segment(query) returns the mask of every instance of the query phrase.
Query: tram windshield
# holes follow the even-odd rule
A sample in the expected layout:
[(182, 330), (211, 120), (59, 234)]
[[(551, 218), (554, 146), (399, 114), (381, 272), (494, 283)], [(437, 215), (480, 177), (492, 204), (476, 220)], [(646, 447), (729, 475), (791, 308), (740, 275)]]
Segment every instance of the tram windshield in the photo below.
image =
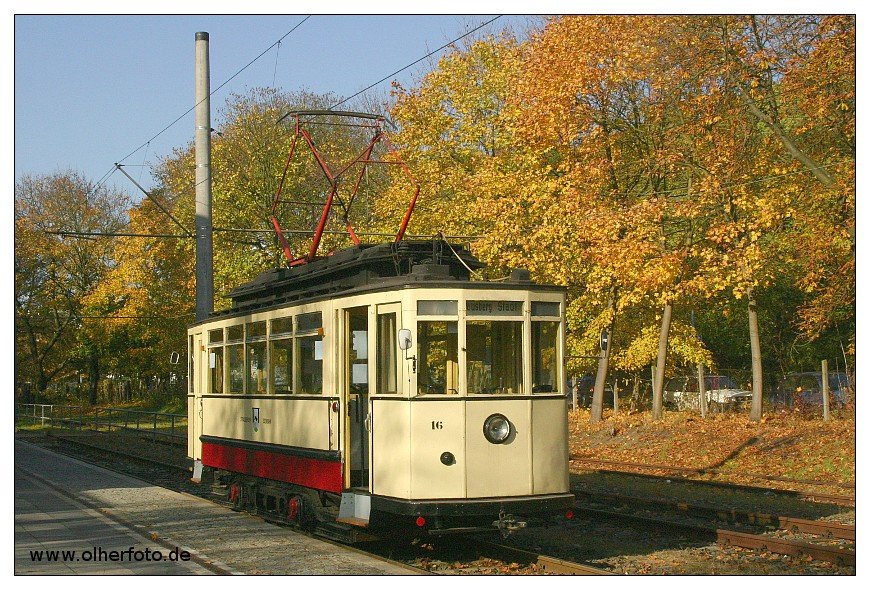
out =
[(417, 328), (417, 338), (419, 354), (418, 383), (418, 394), (457, 394), (459, 370), (458, 359), (458, 325), (456, 321), (418, 321)]
[(557, 340), (559, 323), (552, 321), (532, 321), (532, 365), (533, 377), (532, 392), (537, 393), (542, 393), (559, 391), (558, 369), (559, 365)]
[(522, 357), (522, 321), (502, 321), (476, 320), (467, 322), (467, 372), (469, 393), (510, 394), (523, 392)]

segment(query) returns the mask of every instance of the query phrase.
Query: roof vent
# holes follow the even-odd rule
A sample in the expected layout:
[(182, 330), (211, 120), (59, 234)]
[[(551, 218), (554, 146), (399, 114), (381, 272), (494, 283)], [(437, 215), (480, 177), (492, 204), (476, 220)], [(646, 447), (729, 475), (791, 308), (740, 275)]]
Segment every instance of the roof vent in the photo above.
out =
[(422, 279), (445, 279), (450, 278), (450, 266), (443, 264), (434, 264), (428, 263), (426, 264), (417, 264), (413, 265), (411, 273), (415, 278)]
[(529, 270), (520, 268), (516, 268), (511, 270), (510, 279), (508, 279), (512, 282), (531, 282), (531, 275)]

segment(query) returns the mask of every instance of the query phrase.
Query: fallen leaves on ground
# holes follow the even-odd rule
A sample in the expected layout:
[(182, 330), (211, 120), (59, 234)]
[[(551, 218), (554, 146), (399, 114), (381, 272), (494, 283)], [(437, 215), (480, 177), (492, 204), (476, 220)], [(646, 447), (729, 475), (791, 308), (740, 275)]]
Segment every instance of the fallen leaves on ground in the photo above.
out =
[(825, 423), (822, 419), (793, 414), (772, 414), (755, 423), (742, 414), (718, 414), (702, 419), (699, 415), (686, 412), (666, 412), (661, 420), (653, 422), (650, 412), (614, 415), (605, 413), (605, 419), (595, 424), (590, 423), (588, 409), (569, 413), (570, 449), (574, 468), (584, 467), (580, 459), (589, 459), (638, 463), (648, 465), (668, 465), (697, 469), (705, 468), (719, 470), (731, 481), (752, 480), (758, 485), (758, 479), (744, 475), (760, 474), (786, 478), (824, 481), (836, 484), (852, 484), (855, 480), (855, 415), (840, 416)]

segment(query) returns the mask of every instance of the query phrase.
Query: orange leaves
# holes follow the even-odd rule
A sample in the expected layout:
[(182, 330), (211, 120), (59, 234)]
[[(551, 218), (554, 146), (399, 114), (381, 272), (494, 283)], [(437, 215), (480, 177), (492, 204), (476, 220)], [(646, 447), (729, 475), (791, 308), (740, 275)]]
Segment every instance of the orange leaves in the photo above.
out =
[[(824, 480), (843, 483), (853, 482), (855, 477), (855, 418), (845, 418), (828, 422), (817, 419), (810, 420), (792, 415), (771, 415), (756, 423), (750, 423), (744, 414), (715, 414), (715, 418), (702, 420), (690, 413), (666, 412), (661, 422), (651, 422), (648, 414), (632, 414), (622, 413), (592, 425), (582, 411), (569, 414), (571, 455), (590, 458), (650, 464), (666, 463), (687, 468), (713, 467), (728, 472), (726, 479), (759, 485), (758, 479), (741, 479), (741, 473), (764, 474), (791, 478)], [(842, 488), (832, 488), (833, 493), (842, 493)], [(616, 436), (601, 436), (614, 431)]]
[[(663, 300), (704, 305), (724, 292), (741, 298), (749, 289), (775, 283), (793, 285), (793, 276), (804, 277), (805, 288), (818, 292), (848, 257), (841, 234), (854, 210), (854, 186), (854, 158), (841, 151), (854, 137), (848, 120), (854, 118), (853, 95), (843, 82), (851, 78), (853, 20), (806, 17), (641, 16), (599, 16), (555, 17), (525, 44), (506, 38), (485, 40), (448, 54), (416, 90), (400, 92), (393, 114), (402, 126), (400, 139), (425, 189), (415, 224), (416, 231), (459, 230), (485, 235), (474, 246), (483, 259), (502, 267), (523, 266), (533, 271), (536, 279), (566, 284), (575, 300), (569, 318), (571, 354), (583, 355), (594, 349), (608, 299), (614, 294), (620, 324), (614, 335), (614, 363), (620, 368), (641, 366)], [(811, 152), (835, 176), (843, 211), (831, 221), (832, 190), (821, 191), (813, 175), (783, 147), (779, 131), (817, 142)], [(709, 353), (678, 339), (671, 343), (678, 359), (697, 359)], [(812, 117), (814, 111), (838, 116), (824, 125), (842, 125), (838, 135), (828, 135)], [(811, 102), (827, 75), (837, 78), (822, 92), (827, 98), (821, 106)], [(834, 245), (812, 238), (813, 222)], [(765, 120), (775, 114), (782, 123), (776, 134)], [(799, 88), (803, 69), (813, 74), (809, 87)], [(746, 93), (761, 112), (762, 120), (748, 107)], [(761, 27), (761, 38), (752, 37), (752, 26)], [(828, 290), (832, 301), (843, 294)]]

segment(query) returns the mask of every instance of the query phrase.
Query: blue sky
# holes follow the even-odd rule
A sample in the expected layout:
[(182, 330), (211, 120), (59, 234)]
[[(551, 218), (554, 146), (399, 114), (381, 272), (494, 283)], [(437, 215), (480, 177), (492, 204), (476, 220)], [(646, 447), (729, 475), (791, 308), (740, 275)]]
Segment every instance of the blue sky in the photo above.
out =
[[(130, 155), (194, 104), (194, 34), (201, 30), (210, 34), (211, 87), (215, 89), (302, 21), (305, 16), (146, 16), (33, 15), (14, 18), (15, 177), (46, 174), (72, 169), (95, 182), (112, 169), (113, 163), (122, 159), (129, 173), (148, 187), (151, 181), (147, 167), (193, 139), (194, 122), (192, 112), (148, 145)], [(220, 122), (216, 114), (231, 93), (243, 93), (249, 88), (267, 86), (349, 96), (495, 16), (406, 16), (318, 15), (312, 17), (212, 97), (213, 125)], [(511, 27), (518, 32), (527, 29), (529, 19), (521, 16), (503, 16), (471, 37)], [(427, 59), (395, 77), (408, 86), (430, 67)], [(139, 197), (137, 189), (117, 172), (108, 183)], [(388, 92), (389, 79), (372, 92)]]

